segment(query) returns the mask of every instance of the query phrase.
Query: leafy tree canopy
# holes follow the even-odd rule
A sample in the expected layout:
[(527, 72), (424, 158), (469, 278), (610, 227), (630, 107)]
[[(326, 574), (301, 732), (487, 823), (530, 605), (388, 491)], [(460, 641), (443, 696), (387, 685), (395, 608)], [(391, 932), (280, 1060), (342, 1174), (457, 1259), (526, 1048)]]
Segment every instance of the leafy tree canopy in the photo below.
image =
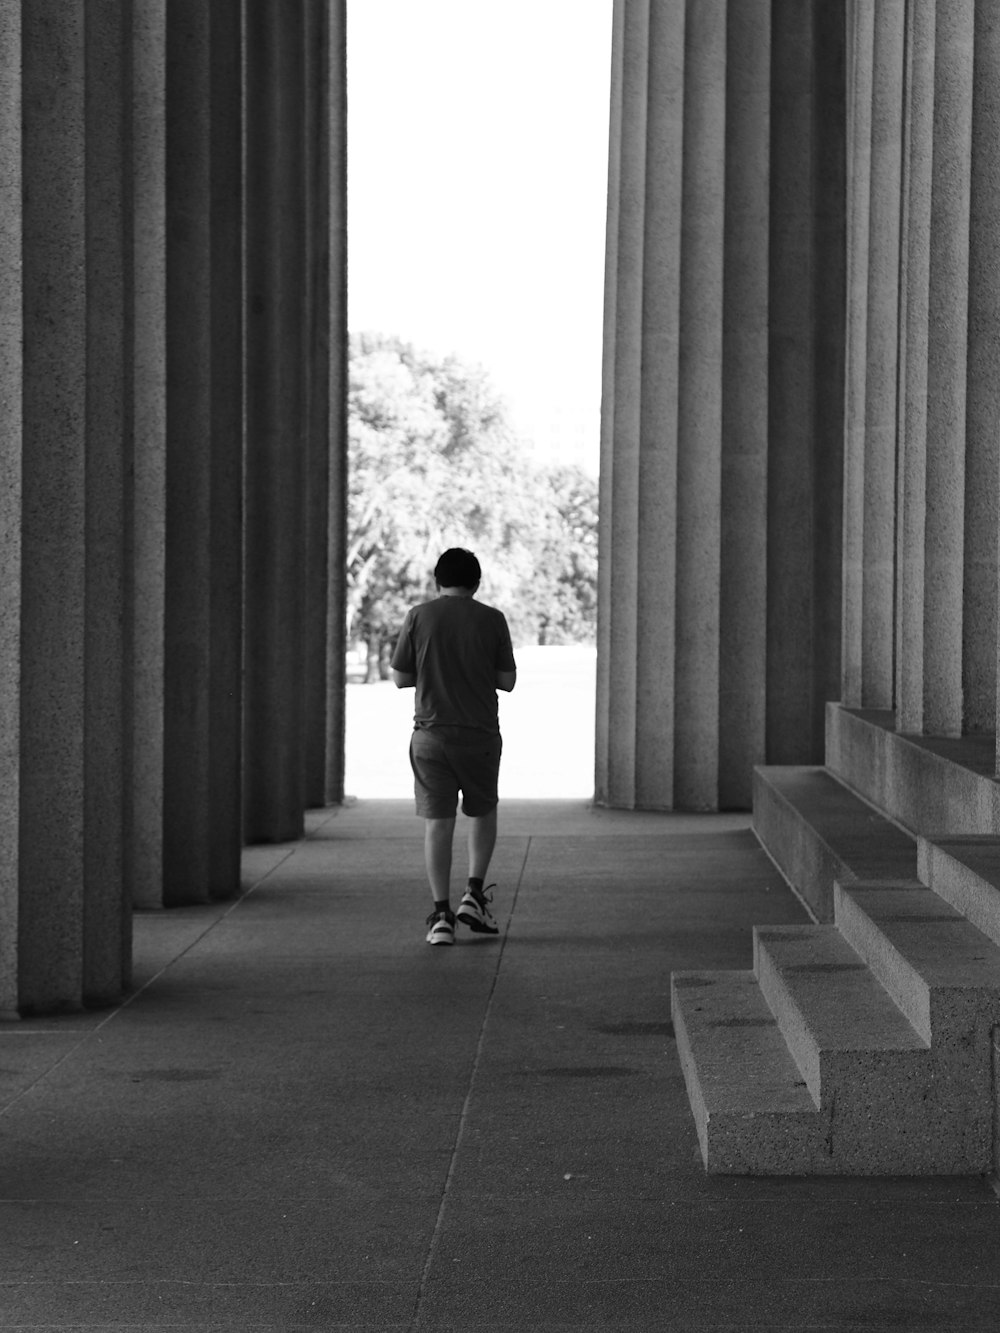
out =
[(349, 402), (348, 603), (350, 636), (368, 643), (371, 679), (383, 671), (407, 607), (435, 595), (432, 570), (441, 551), (454, 545), (473, 549), (484, 567), (480, 597), (505, 611), (516, 643), (559, 643), (592, 640), (596, 622), (597, 488), (595, 480), (576, 467), (537, 468), (510, 429), (504, 404), (483, 369), (449, 358), (435, 360), (395, 337), (365, 334), (351, 338)]

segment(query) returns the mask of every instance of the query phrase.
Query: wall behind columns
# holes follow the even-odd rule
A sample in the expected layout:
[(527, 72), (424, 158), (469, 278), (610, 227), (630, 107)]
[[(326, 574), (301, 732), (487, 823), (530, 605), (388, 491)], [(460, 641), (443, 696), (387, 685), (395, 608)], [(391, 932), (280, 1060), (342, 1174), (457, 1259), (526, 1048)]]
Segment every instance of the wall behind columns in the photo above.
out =
[(596, 774), (597, 801), (625, 807), (707, 809), (748, 804), (754, 762), (821, 762), (825, 701), (839, 693), (844, 296), (844, 8), (815, 1), (651, 6), (619, 0), (615, 12), (605, 328)]

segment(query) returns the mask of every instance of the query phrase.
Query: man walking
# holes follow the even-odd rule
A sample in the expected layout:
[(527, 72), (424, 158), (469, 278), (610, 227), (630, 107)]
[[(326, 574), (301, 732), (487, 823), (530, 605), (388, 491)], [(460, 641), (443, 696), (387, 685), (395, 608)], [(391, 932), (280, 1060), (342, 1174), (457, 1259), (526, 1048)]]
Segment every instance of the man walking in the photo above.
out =
[[(398, 689), (416, 687), (414, 729), (410, 745), (410, 761), (414, 776), (417, 815), (425, 820), (425, 862), (435, 908), (427, 920), (429, 945), (454, 944), (456, 918), (475, 932), (496, 935), (500, 931), (490, 909), (493, 885), (483, 888), (497, 835), (498, 773), (502, 746), (498, 718), (497, 690), (512, 691), (516, 681), (516, 668), (507, 621), (500, 611), (474, 600), (482, 576), (479, 561), (470, 551), (453, 547), (442, 554), (434, 570), (439, 597), (408, 610), (391, 662), (392, 678)], [(451, 852), (460, 790), (463, 812), (468, 818), (469, 878), (456, 915), (450, 905)]]

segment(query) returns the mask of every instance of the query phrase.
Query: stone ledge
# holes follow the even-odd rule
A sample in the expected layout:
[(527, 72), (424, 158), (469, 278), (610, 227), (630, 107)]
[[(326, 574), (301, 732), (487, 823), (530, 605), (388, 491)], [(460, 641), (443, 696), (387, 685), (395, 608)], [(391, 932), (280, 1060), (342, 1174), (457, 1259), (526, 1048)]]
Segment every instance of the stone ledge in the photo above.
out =
[(870, 806), (823, 768), (769, 767), (755, 769), (753, 827), (758, 839), (818, 923), (830, 923), (834, 917), (834, 883), (838, 880), (916, 880), (916, 841)]
[(972, 834), (1000, 836), (1000, 786), (994, 777), (995, 739), (991, 734), (956, 738), (928, 737), (896, 733), (891, 711), (849, 709), (838, 703), (829, 703), (826, 716), (826, 765), (841, 782), (908, 830), (937, 835)]

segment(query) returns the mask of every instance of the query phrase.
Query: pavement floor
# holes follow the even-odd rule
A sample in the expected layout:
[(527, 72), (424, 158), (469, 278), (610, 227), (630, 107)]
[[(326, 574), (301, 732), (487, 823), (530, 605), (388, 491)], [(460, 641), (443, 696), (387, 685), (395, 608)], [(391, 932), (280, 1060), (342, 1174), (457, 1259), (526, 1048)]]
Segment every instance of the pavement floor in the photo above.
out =
[(135, 992), (116, 1009), (8, 1024), (0, 1032), (0, 1328), (30, 1330), (535, 1330), (995, 1330), (1000, 1328), (1000, 1205), (987, 1180), (709, 1178), (703, 1168), (668, 1019), (672, 969), (749, 967), (752, 924), (802, 921), (806, 915), (755, 841), (745, 816), (677, 816), (598, 811), (581, 801), (503, 803), (494, 872), (499, 939), (462, 935), (453, 949), (425, 945), (421, 829), (409, 801), (359, 800), (340, 809), (311, 812), (303, 841), (246, 851), (244, 894), (235, 902), (137, 916)]

